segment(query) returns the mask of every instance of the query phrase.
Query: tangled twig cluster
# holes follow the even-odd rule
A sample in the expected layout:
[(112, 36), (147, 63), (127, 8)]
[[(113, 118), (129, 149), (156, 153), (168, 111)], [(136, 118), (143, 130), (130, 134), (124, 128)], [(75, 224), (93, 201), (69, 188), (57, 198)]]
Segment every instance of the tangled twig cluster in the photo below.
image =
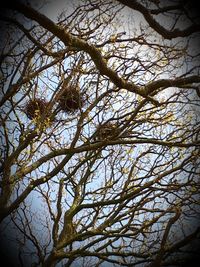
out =
[(42, 116), (46, 113), (47, 109), (48, 102), (41, 98), (37, 98), (30, 100), (26, 103), (24, 111), (28, 118), (31, 119), (31, 120)]
[[(59, 111), (62, 111), (68, 114), (77, 112), (81, 108), (82, 108), (85, 101), (83, 95), (80, 91), (80, 89), (78, 86), (74, 86), (70, 85), (65, 88), (63, 88), (61, 93), (59, 97), (58, 97), (56, 101), (57, 105)], [(52, 121), (53, 117), (55, 120), (55, 116), (52, 116), (53, 112), (48, 108), (49, 102), (48, 102), (42, 98), (37, 97), (37, 98), (30, 100), (25, 104), (24, 111), (28, 118), (32, 120), (39, 118), (42, 116), (45, 118), (47, 118)]]
[(61, 110), (67, 113), (73, 113), (77, 111), (83, 106), (84, 102), (83, 94), (81, 94), (80, 89), (81, 88), (73, 86), (69, 86), (65, 88), (61, 95), (58, 99), (58, 105)]
[(106, 139), (110, 139), (112, 137), (117, 136), (120, 132), (120, 131), (116, 124), (109, 122), (103, 125), (99, 125), (101, 126), (97, 127), (97, 132), (95, 133), (97, 133), (95, 137), (95, 140), (99, 140), (98, 141)]

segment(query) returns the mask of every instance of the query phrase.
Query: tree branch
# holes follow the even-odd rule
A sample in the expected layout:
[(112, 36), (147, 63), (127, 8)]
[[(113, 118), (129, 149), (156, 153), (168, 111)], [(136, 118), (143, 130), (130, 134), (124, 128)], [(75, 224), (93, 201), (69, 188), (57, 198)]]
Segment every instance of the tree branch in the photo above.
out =
[(200, 31), (200, 25), (198, 24), (194, 24), (190, 26), (183, 30), (181, 30), (177, 28), (173, 30), (168, 30), (159, 24), (154, 18), (151, 14), (148, 9), (141, 4), (136, 1), (122, 0), (117, 0), (121, 3), (126, 6), (127, 6), (132, 9), (135, 10), (139, 11), (144, 17), (148, 24), (158, 33), (166, 39), (171, 39), (179, 37), (186, 37), (192, 34), (193, 33)]
[(119, 77), (116, 72), (109, 68), (106, 61), (102, 56), (100, 50), (93, 45), (90, 45), (85, 41), (72, 35), (66, 30), (60, 26), (55, 24), (55, 23), (45, 16), (32, 8), (25, 5), (21, 3), (15, 3), (11, 6), (7, 6), (7, 8), (19, 11), (21, 13), (28, 18), (32, 19), (39, 23), (43, 27), (59, 38), (66, 46), (70, 46), (72, 50), (80, 50), (84, 51), (89, 54), (94, 63), (99, 71), (101, 75), (107, 76), (117, 87), (127, 89), (128, 91), (136, 93), (149, 100), (155, 105), (159, 105), (158, 101), (147, 95), (143, 88), (138, 86), (133, 83), (127, 82), (122, 78)]

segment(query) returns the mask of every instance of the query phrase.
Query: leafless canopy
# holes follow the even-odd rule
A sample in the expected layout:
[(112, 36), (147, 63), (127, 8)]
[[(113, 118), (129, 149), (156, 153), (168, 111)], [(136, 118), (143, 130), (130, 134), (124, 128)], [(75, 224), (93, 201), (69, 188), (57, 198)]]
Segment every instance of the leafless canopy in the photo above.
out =
[(62, 266), (107, 267), (132, 266), (146, 267), (169, 266), (180, 266), (185, 260), (197, 257), (198, 253), (200, 230), (198, 219), (200, 210), (199, 206), (200, 172), (199, 164), (200, 144), (200, 123), (199, 119), (200, 93), (200, 53), (199, 49), (200, 21), (195, 11), (196, 7), (189, 1), (117, 0), (77, 0), (44, 2), (15, 1), (11, 6), (5, 2), (1, 14), (1, 32), (0, 79), (2, 90), (0, 102), (0, 138), (1, 146), (0, 169), (0, 206), (1, 234), (2, 250), (5, 255), (13, 252), (13, 258), (17, 266), (41, 266), (45, 267)]

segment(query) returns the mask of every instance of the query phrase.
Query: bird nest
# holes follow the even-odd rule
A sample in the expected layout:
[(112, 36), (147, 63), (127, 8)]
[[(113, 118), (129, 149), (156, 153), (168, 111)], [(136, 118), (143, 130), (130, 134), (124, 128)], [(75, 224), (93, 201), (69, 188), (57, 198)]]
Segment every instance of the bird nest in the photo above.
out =
[(81, 94), (79, 87), (70, 86), (65, 89), (60, 97), (59, 96), (58, 102), (59, 108), (63, 111), (67, 113), (73, 113), (77, 111), (83, 106), (84, 102), (83, 94)]
[(114, 137), (118, 135), (119, 133), (119, 129), (116, 124), (110, 122), (103, 125), (100, 125), (97, 129), (97, 134), (95, 140), (99, 140), (98, 141), (106, 139), (111, 139), (109, 138)]
[[(34, 98), (36, 99), (30, 100), (28, 101), (25, 106), (24, 111), (28, 118), (32, 120), (33, 119), (35, 119), (45, 115), (46, 112), (47, 114), (47, 109), (48, 101), (47, 103), (44, 99), (38, 98)], [(48, 115), (50, 115), (49, 113)]]

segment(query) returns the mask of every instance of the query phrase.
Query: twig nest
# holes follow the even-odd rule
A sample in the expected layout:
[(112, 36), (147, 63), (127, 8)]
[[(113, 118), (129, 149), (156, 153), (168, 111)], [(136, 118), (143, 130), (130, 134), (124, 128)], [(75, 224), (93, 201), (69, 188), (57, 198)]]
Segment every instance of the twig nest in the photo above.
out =
[(32, 120), (38, 118), (42, 116), (46, 113), (47, 113), (47, 109), (48, 101), (47, 103), (44, 99), (38, 98), (34, 98), (36, 99), (30, 100), (26, 103), (24, 111), (28, 118)]
[(119, 129), (116, 124), (110, 122), (108, 123), (107, 123), (98, 127), (97, 129), (97, 133), (95, 139), (96, 140), (101, 141), (99, 140), (109, 139), (116, 136), (120, 133)]
[(70, 86), (65, 89), (64, 90), (58, 100), (59, 106), (61, 110), (67, 113), (73, 113), (77, 111), (82, 107), (84, 103), (84, 99), (83, 96), (80, 91), (79, 87)]

